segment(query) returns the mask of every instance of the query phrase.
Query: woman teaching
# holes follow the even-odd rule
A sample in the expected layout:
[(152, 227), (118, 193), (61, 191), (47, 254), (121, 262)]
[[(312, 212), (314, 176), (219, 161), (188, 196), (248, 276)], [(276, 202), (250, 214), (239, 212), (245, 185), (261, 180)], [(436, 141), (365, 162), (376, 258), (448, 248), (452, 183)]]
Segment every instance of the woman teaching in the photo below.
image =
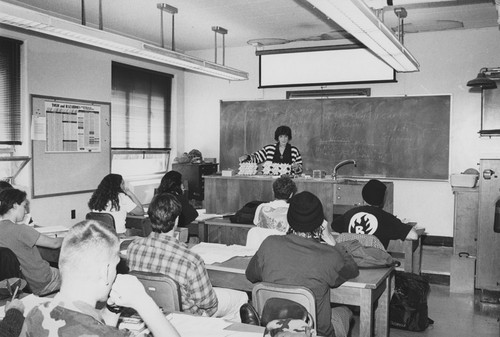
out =
[(274, 163), (291, 165), (292, 174), (302, 174), (302, 159), (299, 150), (288, 142), (292, 139), (292, 134), (291, 129), (287, 126), (280, 126), (276, 129), (274, 138), (277, 143), (267, 145), (258, 151), (248, 155), (249, 154), (244, 155), (239, 158), (239, 162), (248, 162), (260, 164), (266, 161)]

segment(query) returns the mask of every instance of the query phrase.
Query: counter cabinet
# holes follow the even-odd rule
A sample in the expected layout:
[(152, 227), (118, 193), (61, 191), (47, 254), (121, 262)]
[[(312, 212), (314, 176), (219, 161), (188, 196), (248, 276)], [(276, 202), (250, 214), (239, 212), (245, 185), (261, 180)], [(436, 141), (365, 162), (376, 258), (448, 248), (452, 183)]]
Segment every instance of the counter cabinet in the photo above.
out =
[[(272, 184), (276, 178), (271, 176), (234, 176), (230, 177), (216, 176), (205, 176), (205, 186), (204, 205), (207, 213), (223, 214), (235, 212), (248, 202), (255, 200), (265, 201), (267, 202), (274, 199), (272, 188)], [(344, 180), (335, 181), (331, 179), (294, 178), (298, 191), (308, 191), (316, 195), (321, 200), (327, 221), (331, 223), (334, 213), (339, 215), (351, 208), (364, 204), (361, 193), (361, 191), (366, 181)], [(393, 212), (393, 182), (384, 182), (387, 186), (385, 210), (391, 213)]]

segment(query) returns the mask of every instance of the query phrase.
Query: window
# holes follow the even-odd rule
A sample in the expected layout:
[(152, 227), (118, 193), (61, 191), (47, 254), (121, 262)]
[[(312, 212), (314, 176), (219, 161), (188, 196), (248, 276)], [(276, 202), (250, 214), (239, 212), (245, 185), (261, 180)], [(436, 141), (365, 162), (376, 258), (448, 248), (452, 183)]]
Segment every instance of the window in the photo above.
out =
[(143, 179), (166, 172), (168, 167), (169, 157), (171, 118), (171, 99), (172, 75), (161, 73), (117, 63), (112, 63), (112, 111), (111, 115), (112, 161), (112, 172), (121, 174), (129, 180)]
[(5, 145), (21, 145), (21, 122), (20, 99), (20, 47), (23, 42), (7, 38), (0, 37), (0, 144)]
[(171, 90), (173, 75), (151, 71), (113, 62), (112, 69), (112, 149), (165, 149), (170, 147)]

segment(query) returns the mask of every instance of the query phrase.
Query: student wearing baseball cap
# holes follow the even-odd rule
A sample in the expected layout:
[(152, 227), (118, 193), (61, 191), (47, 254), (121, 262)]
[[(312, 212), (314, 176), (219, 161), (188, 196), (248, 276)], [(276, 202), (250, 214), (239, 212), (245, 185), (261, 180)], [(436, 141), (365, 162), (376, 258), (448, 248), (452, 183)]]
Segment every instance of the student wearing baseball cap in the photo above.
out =
[(317, 310), (317, 331), (318, 335), (329, 337), (333, 336), (340, 337), (347, 335), (352, 314), (347, 307), (337, 307), (332, 309), (330, 305), (330, 289), (339, 286), (347, 280), (358, 276), (359, 272), (357, 265), (349, 253), (339, 246), (333, 246), (320, 242), (324, 217), (323, 208), (319, 199), (312, 193), (305, 191), (295, 195), (291, 198), (287, 218), (290, 227), (288, 235), (270, 236), (265, 239), (256, 253), (252, 258), (246, 270), (246, 278), (252, 282), (268, 282), (280, 284), (297, 285), (309, 288), (315, 295)]
[(376, 179), (372, 179), (366, 183), (362, 190), (362, 195), (363, 199), (368, 205), (353, 208), (345, 213), (341, 216), (334, 219), (331, 226), (333, 231), (341, 233), (347, 233), (368, 234), (376, 236), (384, 246), (386, 250), (390, 240), (395, 240), (399, 239), (403, 240), (407, 239), (414, 240), (418, 239), (418, 235), (413, 226), (404, 223), (392, 214), (383, 210), (383, 206), (385, 201), (386, 185)]

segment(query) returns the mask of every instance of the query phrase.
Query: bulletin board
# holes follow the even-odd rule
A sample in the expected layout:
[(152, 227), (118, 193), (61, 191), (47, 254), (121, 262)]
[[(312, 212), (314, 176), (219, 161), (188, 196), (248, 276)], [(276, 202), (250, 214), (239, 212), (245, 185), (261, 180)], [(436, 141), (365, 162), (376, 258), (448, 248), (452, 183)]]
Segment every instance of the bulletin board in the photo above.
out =
[(34, 198), (89, 192), (95, 190), (104, 176), (110, 173), (111, 167), (111, 148), (110, 144), (111, 120), (111, 104), (107, 102), (100, 102), (58, 97), (31, 95), (32, 122), (31, 127), (32, 151), (32, 194)]

